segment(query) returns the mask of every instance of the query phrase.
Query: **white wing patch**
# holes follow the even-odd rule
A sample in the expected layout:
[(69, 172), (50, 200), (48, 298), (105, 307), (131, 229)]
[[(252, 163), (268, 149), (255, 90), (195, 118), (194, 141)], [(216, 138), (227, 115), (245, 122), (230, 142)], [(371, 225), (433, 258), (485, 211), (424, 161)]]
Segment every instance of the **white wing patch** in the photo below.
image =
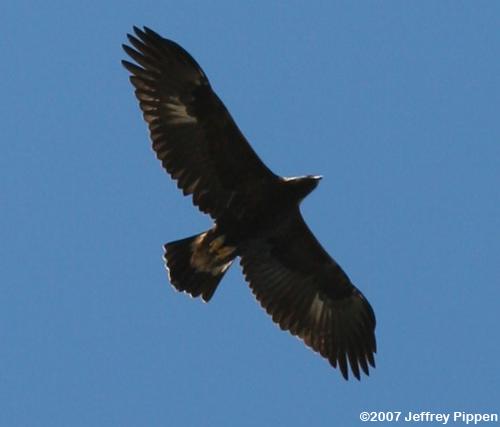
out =
[(324, 302), (320, 298), (319, 294), (316, 294), (312, 302), (310, 309), (310, 315), (314, 322), (314, 324), (318, 324), (319, 321), (321, 317), (321, 315), (323, 311)]
[(170, 97), (168, 101), (163, 104), (168, 109), (168, 117), (169, 123), (174, 124), (189, 124), (196, 123), (197, 121), (196, 117), (189, 115), (187, 111), (186, 105), (181, 102), (178, 97)]

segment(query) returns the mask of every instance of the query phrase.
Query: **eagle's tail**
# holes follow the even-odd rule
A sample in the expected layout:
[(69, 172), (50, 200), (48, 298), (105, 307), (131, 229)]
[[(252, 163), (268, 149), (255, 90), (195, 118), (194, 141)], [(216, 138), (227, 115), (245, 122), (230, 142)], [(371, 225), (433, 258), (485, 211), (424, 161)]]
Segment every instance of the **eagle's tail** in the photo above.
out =
[(201, 297), (206, 303), (210, 300), (223, 276), (235, 258), (235, 248), (230, 246), (224, 246), (224, 236), (218, 235), (212, 229), (206, 232), (180, 240), (168, 243), (164, 247), (165, 251), (164, 256), (165, 263), (169, 273), (170, 282), (179, 291), (187, 292), (193, 297)]

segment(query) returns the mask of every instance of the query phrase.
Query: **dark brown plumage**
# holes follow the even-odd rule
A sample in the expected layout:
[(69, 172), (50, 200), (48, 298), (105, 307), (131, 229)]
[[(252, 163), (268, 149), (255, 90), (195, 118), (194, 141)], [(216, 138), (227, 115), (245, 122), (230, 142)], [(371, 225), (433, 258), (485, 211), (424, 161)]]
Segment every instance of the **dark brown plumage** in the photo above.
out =
[(182, 47), (147, 28), (134, 28), (135, 35), (127, 36), (132, 47), (124, 45), (124, 50), (136, 63), (124, 61), (149, 130), (157, 157), (185, 195), (191, 195), (195, 205), (214, 219), (214, 226), (206, 232), (165, 245), (165, 259), (171, 283), (177, 289), (209, 302), (223, 276), (236, 257), (240, 257), (244, 275), (258, 301), (280, 327), (296, 335), (340, 370), (344, 378), (348, 379), (348, 365), (356, 378), (360, 379), (360, 369), (368, 376), (370, 364), (374, 368), (375, 338), (375, 318), (372, 307), (339, 266), (320, 245), (303, 220), (299, 208), (301, 200), (317, 186), (320, 177), (311, 176), (284, 178), (275, 175), (258, 157), (246, 140), (221, 101), (213, 91), (205, 74), (196, 62)]

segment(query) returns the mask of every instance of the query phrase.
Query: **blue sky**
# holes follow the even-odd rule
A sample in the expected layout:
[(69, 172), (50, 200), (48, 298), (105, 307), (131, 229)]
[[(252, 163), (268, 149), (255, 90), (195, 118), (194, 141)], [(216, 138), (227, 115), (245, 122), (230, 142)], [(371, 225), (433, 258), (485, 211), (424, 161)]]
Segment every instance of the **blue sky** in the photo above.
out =
[[(499, 324), (500, 276), (500, 3), (492, 1), (458, 2), (203, 2), (48, 2), (16, 1), (2, 6), (0, 51), (2, 58), (2, 155), (0, 159), (0, 276), (0, 425), (99, 426), (224, 425), (360, 425), (360, 411), (500, 412)], [(163, 243), (204, 231), (210, 224), (175, 187), (156, 161), (125, 70), (121, 66), (121, 45), (133, 25), (147, 25), (184, 46), (196, 58), (256, 151), (273, 170), (281, 175), (322, 174), (325, 178), (301, 209), (311, 229), (369, 299), (377, 314), (378, 366), (367, 379), (345, 382), (337, 371), (293, 337), (279, 330), (255, 301), (235, 264), (209, 305), (176, 293), (168, 284), (161, 258)]]

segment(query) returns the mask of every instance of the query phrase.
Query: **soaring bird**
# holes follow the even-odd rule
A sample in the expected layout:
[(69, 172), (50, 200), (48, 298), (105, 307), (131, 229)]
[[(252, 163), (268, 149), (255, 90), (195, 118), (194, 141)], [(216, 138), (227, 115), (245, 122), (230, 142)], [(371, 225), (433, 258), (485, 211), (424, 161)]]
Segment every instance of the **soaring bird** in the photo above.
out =
[(205, 73), (191, 55), (175, 42), (162, 37), (147, 27), (141, 29), (134, 27), (134, 35), (128, 34), (129, 45), (122, 45), (125, 51), (135, 63), (122, 61), (123, 65), (131, 74), (130, 78), (144, 118), (148, 125), (153, 149), (165, 169), (185, 195), (191, 195), (194, 205), (214, 220), (213, 226), (208, 231), (164, 245), (164, 258), (171, 284), (179, 291), (210, 301), (222, 278), (235, 259), (239, 257), (244, 276), (256, 298), (279, 327), (302, 339), (305, 344), (324, 357), (348, 379), (349, 371), (359, 380), (361, 370), (368, 376), (370, 365), (375, 368), (374, 355), (376, 349), (374, 312), (367, 300), (332, 257), (325, 251), (306, 224), (299, 209), (300, 203), (318, 184), (321, 177), (310, 175), (288, 178), (276, 175), (261, 161), (233, 120), (227, 109), (213, 90)]

